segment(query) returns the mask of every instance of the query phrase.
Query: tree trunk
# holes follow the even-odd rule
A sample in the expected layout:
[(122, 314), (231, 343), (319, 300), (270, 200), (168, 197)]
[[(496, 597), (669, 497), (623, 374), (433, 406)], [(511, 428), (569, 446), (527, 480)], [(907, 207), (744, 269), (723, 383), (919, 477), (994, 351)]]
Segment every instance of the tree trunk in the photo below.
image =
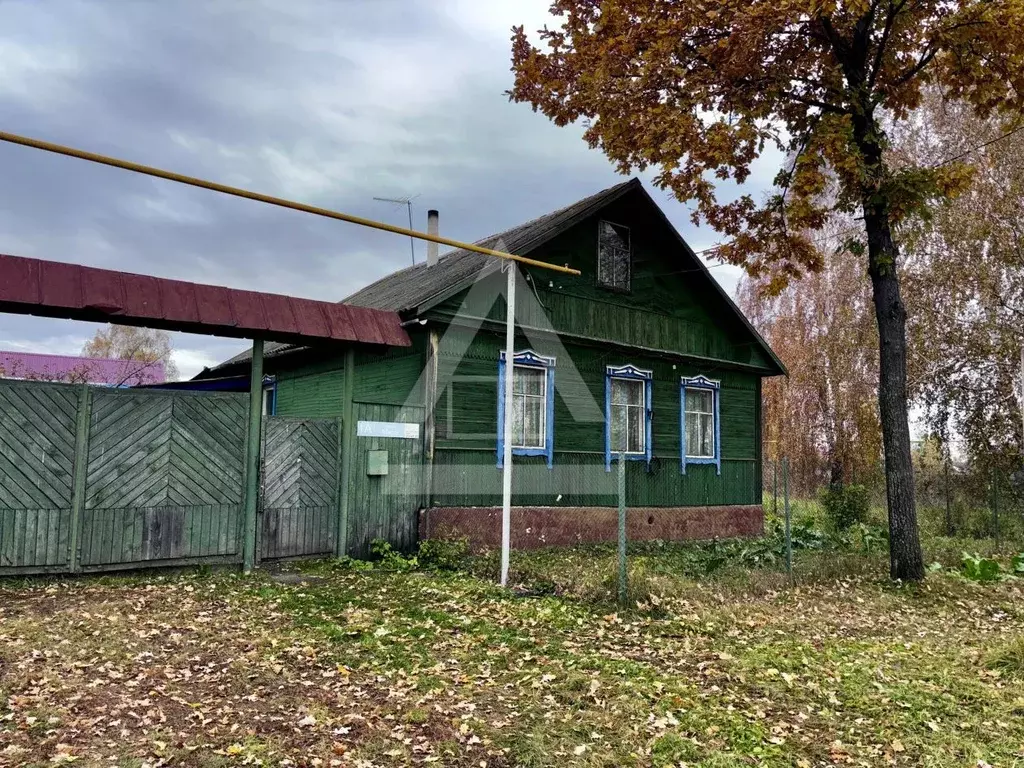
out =
[(869, 267), (880, 346), (879, 408), (883, 440), (890, 538), (890, 574), (893, 579), (915, 582), (924, 578), (924, 566), (916, 517), (914, 476), (911, 449), (908, 412), (906, 324), (906, 309), (901, 296), (896, 264), (898, 254), (885, 208), (876, 201), (866, 201), (864, 206), (868, 248)]

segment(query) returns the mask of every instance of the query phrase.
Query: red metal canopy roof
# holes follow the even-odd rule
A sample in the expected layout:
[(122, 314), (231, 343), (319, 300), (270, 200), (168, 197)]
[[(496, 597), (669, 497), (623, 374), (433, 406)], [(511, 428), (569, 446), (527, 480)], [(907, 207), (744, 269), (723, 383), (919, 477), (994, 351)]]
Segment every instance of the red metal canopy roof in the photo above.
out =
[(341, 341), (408, 347), (411, 343), (397, 313), (367, 308), (153, 277), (71, 264), (0, 254), (0, 312), (16, 313), (95, 322), (109, 322), (185, 332), (308, 344), (320, 341)]

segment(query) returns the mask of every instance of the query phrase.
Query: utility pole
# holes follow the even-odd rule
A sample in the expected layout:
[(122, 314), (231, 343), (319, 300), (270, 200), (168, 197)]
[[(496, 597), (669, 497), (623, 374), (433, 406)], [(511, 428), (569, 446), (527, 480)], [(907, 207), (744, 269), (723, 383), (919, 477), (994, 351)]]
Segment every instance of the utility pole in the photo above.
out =
[[(374, 197), (374, 201), (391, 203), (397, 205), (403, 205), (407, 207), (409, 227), (410, 231), (413, 229), (412, 202), (415, 197), (392, 198)], [(411, 263), (415, 266), (415, 241), (411, 236), (410, 239)]]
[(503, 398), (504, 408), (503, 443), (502, 504), (502, 526), (500, 584), (507, 587), (510, 562), (510, 534), (511, 522), (510, 518), (512, 487), (512, 407), (515, 364), (515, 347), (514, 340), (516, 279), (519, 271), (514, 264), (506, 264), (502, 267), (507, 269), (505, 359), (505, 369)]

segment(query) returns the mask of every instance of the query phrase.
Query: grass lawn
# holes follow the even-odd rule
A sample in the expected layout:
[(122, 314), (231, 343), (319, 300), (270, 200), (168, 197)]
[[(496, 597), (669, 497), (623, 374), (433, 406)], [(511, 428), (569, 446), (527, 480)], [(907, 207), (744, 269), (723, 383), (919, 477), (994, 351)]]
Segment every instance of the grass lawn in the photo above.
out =
[(0, 584), (0, 765), (159, 766), (401, 766), (797, 766), (1024, 766), (1024, 603), (1017, 579), (979, 585), (947, 573), (933, 573), (920, 588), (887, 584), (882, 556), (799, 551), (796, 589), (777, 571), (721, 568), (710, 578), (687, 576), (676, 547), (634, 558), (639, 608), (619, 613), (601, 595), (613, 586), (614, 560), (609, 552), (534, 556), (517, 561), (517, 579), (545, 589), (512, 593), (469, 574), (365, 572), (324, 564), (304, 566), (307, 583), (280, 583), (264, 573), (250, 578), (224, 573), (136, 578)]

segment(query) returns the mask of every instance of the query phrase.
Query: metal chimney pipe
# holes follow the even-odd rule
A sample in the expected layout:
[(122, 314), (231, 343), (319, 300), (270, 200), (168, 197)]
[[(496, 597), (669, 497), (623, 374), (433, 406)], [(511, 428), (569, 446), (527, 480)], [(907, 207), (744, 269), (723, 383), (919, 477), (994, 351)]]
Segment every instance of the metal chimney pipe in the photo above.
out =
[[(439, 212), (436, 210), (429, 210), (427, 214), (427, 233), (435, 236), (439, 234)], [(428, 241), (427, 246), (427, 267), (435, 266), (438, 262), (439, 247), (437, 243)]]

